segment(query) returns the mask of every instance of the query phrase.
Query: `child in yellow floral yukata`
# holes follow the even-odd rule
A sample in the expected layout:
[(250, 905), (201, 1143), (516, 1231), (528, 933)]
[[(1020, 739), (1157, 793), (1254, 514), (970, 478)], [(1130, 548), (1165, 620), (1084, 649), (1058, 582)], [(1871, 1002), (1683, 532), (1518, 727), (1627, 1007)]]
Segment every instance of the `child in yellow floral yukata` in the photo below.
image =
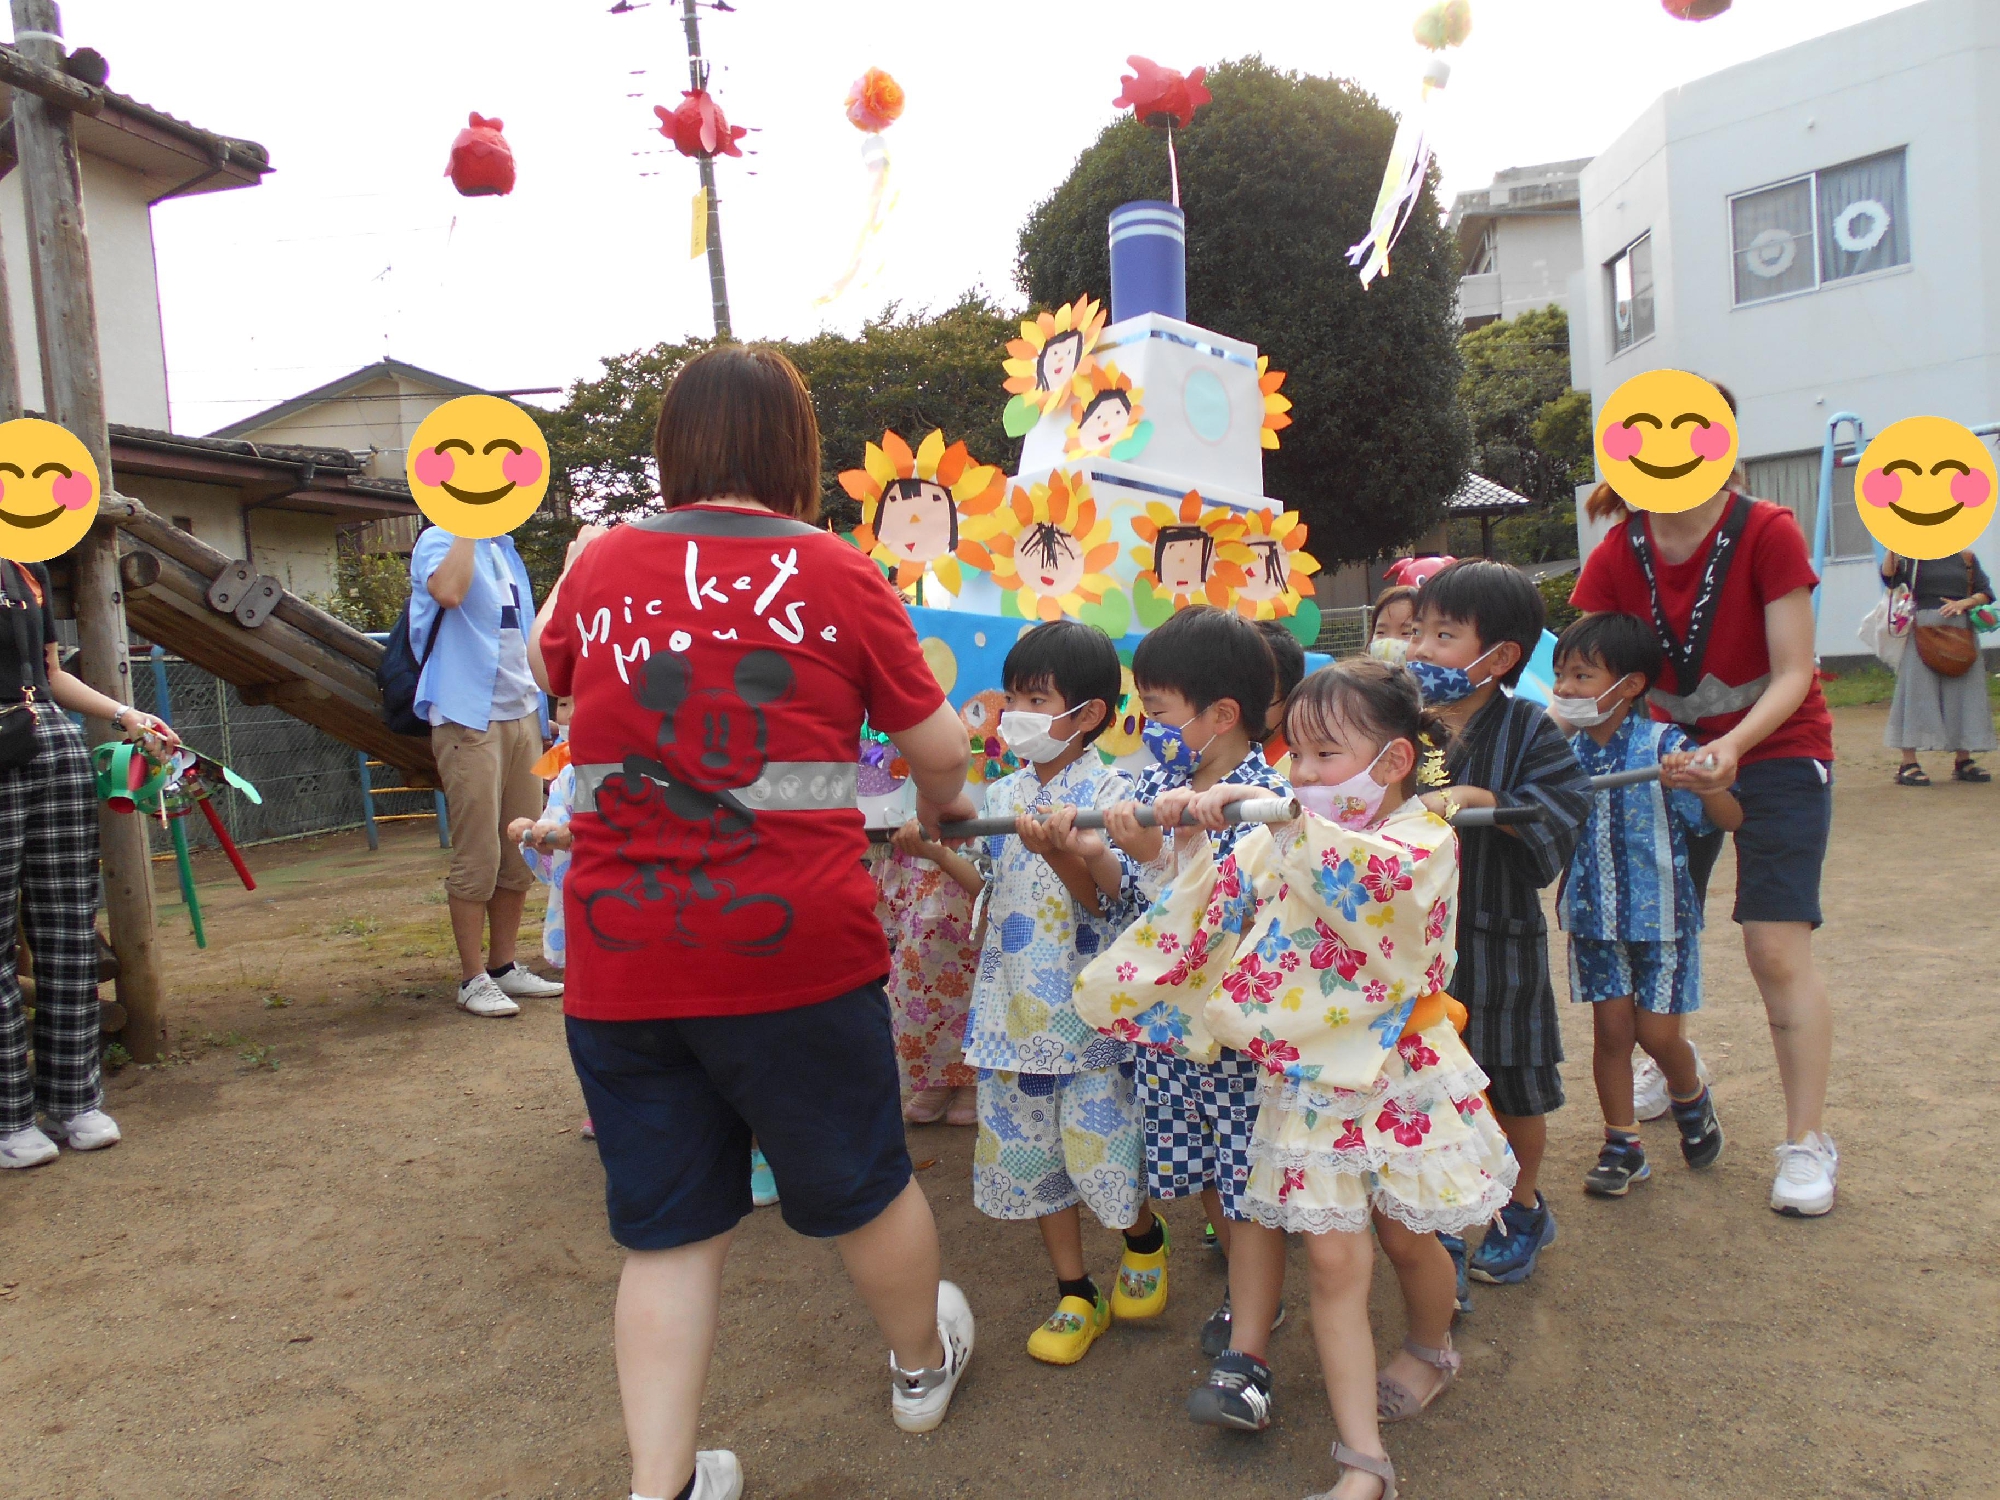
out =
[[(968, 1028), (966, 1063), (978, 1069), (973, 1205), (991, 1218), (1036, 1221), (1058, 1281), (1057, 1308), (1027, 1341), (1030, 1356), (1054, 1365), (1077, 1363), (1112, 1320), (1157, 1317), (1166, 1300), (1165, 1223), (1153, 1214), (1143, 1187), (1143, 1141), (1129, 1046), (1098, 1034), (1078, 1018), (1071, 998), (1074, 976), (1122, 927), (1121, 865), (1102, 837), (1073, 828), (1077, 809), (1102, 809), (1131, 797), (1131, 778), (1104, 764), (1092, 746), (1121, 695), (1120, 663), (1108, 636), (1076, 621), (1055, 621), (1030, 629), (1010, 650), (1003, 668), (1006, 703), (1000, 733), (1025, 766), (987, 788), (986, 814), (1017, 817), (1016, 834), (988, 840), (992, 869), (987, 925)], [(1079, 1205), (1125, 1236), (1125, 1250), (1113, 1298), (1103, 1298), (1085, 1268)]]
[(904, 1086), (904, 1119), (912, 1124), (975, 1125), (975, 1072), (961, 1060), (972, 982), (980, 959), (973, 912), (985, 878), (970, 858), (926, 837), (914, 818), (897, 830), (888, 846), (872, 852), (880, 918), (891, 947), (891, 969), (885, 988), (890, 1002), (893, 1037)]
[[(1199, 843), (1174, 884), (1077, 982), (1078, 1013), (1112, 1027), (1161, 998), (1175, 1006), (1180, 1049), (1196, 1058), (1228, 1045), (1258, 1060), (1266, 1070), (1230, 1273), (1236, 1316), (1231, 1347), (1189, 1402), (1195, 1419), (1256, 1431), (1270, 1422), (1271, 1387), (1262, 1334), (1276, 1303), (1286, 1232), (1306, 1236), (1314, 1331), (1337, 1430), (1334, 1458), (1346, 1467), (1333, 1500), (1376, 1500), (1394, 1486), (1378, 1423), (1419, 1412), (1452, 1381), (1460, 1362), (1449, 1341), (1456, 1276), (1436, 1235), (1488, 1220), (1510, 1196), (1516, 1165), (1480, 1094), (1486, 1079), (1458, 1038), (1446, 986), (1452, 962), (1457, 839), (1447, 824), (1412, 798), (1424, 713), (1415, 681), (1405, 670), (1362, 658), (1310, 674), (1289, 702), (1284, 731), (1293, 751), (1292, 786), (1307, 815), (1250, 833), (1217, 865)], [(1378, 1379), (1368, 1313), (1372, 1225), (1388, 1255), (1422, 1272), (1403, 1276), (1413, 1337)], [(1204, 826), (1220, 827), (1228, 805), (1258, 792), (1223, 784), (1195, 799), (1193, 813)]]

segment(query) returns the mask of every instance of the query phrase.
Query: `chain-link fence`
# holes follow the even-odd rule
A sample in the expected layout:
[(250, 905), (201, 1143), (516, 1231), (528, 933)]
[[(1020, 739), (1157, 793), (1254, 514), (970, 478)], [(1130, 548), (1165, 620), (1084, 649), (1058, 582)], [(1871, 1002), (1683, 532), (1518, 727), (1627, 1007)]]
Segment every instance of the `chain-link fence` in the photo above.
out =
[[(138, 708), (163, 714), (191, 747), (220, 760), (251, 782), (263, 796), (262, 804), (252, 803), (231, 787), (215, 796), (215, 806), (235, 843), (246, 845), (361, 826), (362, 799), (356, 750), (274, 706), (245, 706), (235, 689), (198, 666), (171, 655), (164, 658), (168, 705), (159, 705), (154, 662), (138, 648), (132, 657), (134, 697)], [(215, 847), (216, 841), (206, 819), (197, 813), (183, 820), (188, 840), (195, 847)], [(172, 849), (170, 836), (153, 819), (152, 838), (155, 853)]]
[(1366, 650), (1370, 632), (1372, 610), (1369, 606), (1323, 609), (1321, 619), (1321, 629), (1312, 649), (1339, 658), (1355, 655)]

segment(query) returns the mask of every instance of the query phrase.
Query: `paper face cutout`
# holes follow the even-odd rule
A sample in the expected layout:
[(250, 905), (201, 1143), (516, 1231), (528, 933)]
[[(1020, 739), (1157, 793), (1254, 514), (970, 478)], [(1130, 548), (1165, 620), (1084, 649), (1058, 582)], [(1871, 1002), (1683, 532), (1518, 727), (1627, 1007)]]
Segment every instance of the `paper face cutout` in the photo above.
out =
[(1076, 457), (1105, 455), (1124, 461), (1135, 460), (1144, 450), (1152, 433), (1152, 424), (1144, 419), (1144, 390), (1133, 386), (1129, 377), (1118, 371), (1116, 364), (1107, 360), (1077, 384), (1086, 387), (1088, 394), (1073, 401), (1065, 448), (1066, 455)]
[(480, 540), (510, 533), (531, 516), (546, 494), (550, 470), (548, 446), (538, 426), (522, 407), (498, 397), (478, 394), (455, 398), (432, 411), (417, 428), (408, 453), (405, 471), (415, 500), (428, 520), (455, 536)]
[(1139, 570), (1137, 579), (1149, 585), (1156, 596), (1171, 600), (1175, 609), (1196, 602), (1232, 607), (1246, 580), (1246, 568), (1253, 558), (1242, 542), (1245, 520), (1226, 508), (1206, 507), (1198, 491), (1190, 491), (1175, 509), (1160, 502), (1149, 502), (1143, 515), (1133, 520), (1132, 530), (1142, 543), (1130, 553)]
[(933, 430), (913, 452), (898, 434), (886, 430), (881, 445), (867, 444), (862, 469), (845, 471), (838, 477), (845, 491), (863, 506), (863, 521), (852, 536), (855, 544), (890, 570), (898, 587), (910, 587), (929, 570), (940, 585), (955, 596), (963, 583), (960, 563), (985, 571), (992, 561), (983, 543), (998, 524), (996, 513), (1005, 493), (1005, 479), (997, 468), (976, 464), (963, 441), (947, 446), (941, 431)]
[(1104, 571), (1118, 558), (1109, 519), (1099, 515), (1086, 478), (1055, 471), (1046, 483), (1013, 490), (1009, 513), (1002, 512), (1002, 528), (990, 543), (993, 578), (1002, 590), (1012, 592), (1017, 610), (1025, 619), (1053, 620), (1067, 615), (1076, 618), (1084, 603), (1097, 604), (1114, 584)]
[(1009, 436), (1021, 437), (1045, 417), (1089, 396), (1088, 378), (1095, 367), (1095, 350), (1106, 320), (1103, 306), (1086, 295), (1051, 312), (1046, 311), (1020, 324), (1022, 337), (1008, 342), (1003, 388), (1012, 394), (1003, 414), (1003, 427)]
[(1303, 551), (1308, 529), (1297, 512), (1252, 513), (1242, 518), (1246, 529), (1242, 539), (1250, 554), (1236, 606), (1239, 613), (1250, 619), (1287, 618), (1296, 614), (1304, 598), (1315, 594), (1312, 575), (1320, 569), (1317, 560)]
[(1680, 370), (1660, 369), (1636, 375), (1620, 386), (1606, 403), (1598, 419), (1595, 446), (1599, 466), (1611, 488), (1633, 509), (1669, 513), (1689, 510), (1712, 498), (1729, 482), (1738, 453), (1738, 432), (1734, 415), (1718, 388), (1700, 377)]
[(1980, 438), (1959, 423), (1932, 415), (1902, 419), (1883, 430), (1864, 451), (1856, 472), (1855, 501), (1863, 522), (1873, 537), (1887, 549), (1909, 559), (1933, 559), (1956, 555), (1973, 546), (1993, 519), (2000, 480), (1992, 452)]
[(80, 541), (97, 516), (102, 483), (95, 462), (81, 441), (60, 425), (31, 417), (0, 423), (0, 556), (19, 563), (44, 561), (69, 550)]

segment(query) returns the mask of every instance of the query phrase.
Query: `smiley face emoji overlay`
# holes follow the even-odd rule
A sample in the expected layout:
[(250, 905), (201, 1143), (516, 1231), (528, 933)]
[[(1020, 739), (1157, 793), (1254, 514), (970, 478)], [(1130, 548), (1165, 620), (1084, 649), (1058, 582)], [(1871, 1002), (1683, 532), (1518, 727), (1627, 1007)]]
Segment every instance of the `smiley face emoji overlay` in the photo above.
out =
[(458, 397), (436, 408), (419, 424), (408, 453), (406, 471), (413, 496), (428, 520), (455, 536), (482, 540), (511, 532), (528, 519), (543, 500), (550, 477), (547, 441), (532, 418), (520, 407), (499, 397), (478, 394)]
[(32, 417), (0, 423), (0, 557), (19, 562), (45, 561), (72, 549), (83, 537), (97, 516), (102, 487), (97, 466), (82, 442), (60, 425)]
[(1733, 471), (1738, 449), (1738, 433), (1734, 415), (1717, 386), (1685, 371), (1663, 369), (1638, 374), (1621, 385), (1603, 406), (1596, 433), (1596, 456), (1607, 483), (1633, 509), (1669, 513), (1690, 510), (1713, 497), (1726, 484)]
[(1857, 469), (1856, 505), (1866, 528), (1885, 548), (1902, 556), (1921, 560), (1954, 556), (1970, 548), (1993, 519), (2000, 482), (1993, 455), (1984, 442), (1964, 426), (1943, 417), (1919, 416), (1896, 422), (1877, 435), (1864, 452)]

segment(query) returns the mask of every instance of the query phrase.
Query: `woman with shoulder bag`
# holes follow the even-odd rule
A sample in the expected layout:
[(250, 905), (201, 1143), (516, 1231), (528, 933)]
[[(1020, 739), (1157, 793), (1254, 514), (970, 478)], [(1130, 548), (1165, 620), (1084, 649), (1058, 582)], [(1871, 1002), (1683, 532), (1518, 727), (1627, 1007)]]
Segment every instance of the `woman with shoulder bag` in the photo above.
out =
[(1995, 601), (1993, 586), (1974, 554), (1969, 551), (1954, 556), (1917, 562), (1888, 553), (1880, 568), (1885, 587), (1908, 586), (1915, 609), (1910, 646), (1902, 655), (1884, 738), (1887, 747), (1900, 750), (1902, 762), (1894, 778), (1899, 785), (1920, 787), (1932, 784), (1916, 758), (1919, 750), (1953, 750), (1956, 756), (1952, 779), (1970, 783), (1988, 783), (1991, 775), (1973, 761), (1973, 753), (1996, 749), (1995, 728), (1978, 639), (1966, 618), (1971, 610)]
[[(164, 722), (99, 693), (60, 667), (47, 569), (40, 563), (0, 562), (0, 1168), (28, 1168), (55, 1159), (59, 1140), (78, 1150), (100, 1149), (121, 1139), (117, 1125), (102, 1108), (94, 919), (97, 902), (98, 814), (94, 777), (83, 736), (64, 709), (110, 720), (127, 734), (147, 734), (175, 747), (180, 740)], [(29, 1062), (29, 1027), (16, 969), (16, 927), (25, 933), (34, 956), (36, 987), (32, 1073)]]

